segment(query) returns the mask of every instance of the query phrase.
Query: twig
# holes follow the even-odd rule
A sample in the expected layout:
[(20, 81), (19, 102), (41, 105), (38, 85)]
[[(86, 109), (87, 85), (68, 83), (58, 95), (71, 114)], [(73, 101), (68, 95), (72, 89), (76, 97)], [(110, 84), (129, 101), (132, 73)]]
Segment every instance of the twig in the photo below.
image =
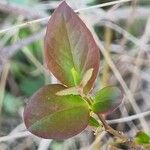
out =
[(10, 3), (12, 4), (2, 1), (0, 1), (0, 10), (4, 12), (12, 14), (21, 15), (25, 17), (26, 18), (30, 18), (37, 19), (45, 16), (40, 10), (40, 12), (34, 9), (35, 8), (31, 9), (28, 7), (23, 7), (19, 5), (17, 5)]
[[(109, 73), (109, 69), (110, 69), (108, 64), (104, 59), (104, 66), (102, 80), (102, 86), (104, 87), (108, 85), (109, 81), (110, 74)], [(105, 30), (105, 43), (106, 49), (108, 53), (109, 54), (110, 54), (111, 44), (112, 36), (112, 32), (110, 28), (108, 27), (106, 27)]]
[(0, 52), (2, 58), (8, 59), (18, 52), (18, 50), (27, 45), (31, 44), (31, 43), (40, 39), (44, 36), (45, 30), (43, 30), (37, 33), (33, 34), (27, 38), (21, 40), (14, 44), (10, 46), (4, 47)]
[(13, 45), (5, 47), (0, 51), (0, 73), (1, 73), (3, 68), (3, 64), (15, 54), (22, 48), (27, 45), (31, 44), (33, 42), (38, 40), (44, 36), (45, 30), (43, 30), (39, 32), (34, 34), (29, 37), (25, 39), (22, 39), (22, 40), (18, 42)]
[[(99, 149), (99, 147), (97, 148), (97, 144), (99, 144), (102, 138), (106, 135), (107, 132), (106, 131), (103, 131), (96, 138), (94, 141), (89, 147), (86, 148), (86, 150), (95, 150), (97, 148), (97, 149)], [(95, 147), (96, 147), (96, 148)]]
[[(141, 118), (142, 117), (150, 115), (150, 111), (146, 111), (148, 112), (145, 112), (138, 114), (127, 117), (116, 119), (111, 120), (107, 120), (105, 121), (109, 124), (121, 123), (130, 121)], [(4, 141), (11, 140), (14, 138), (18, 138), (30, 135), (30, 133), (26, 131), (17, 133), (15, 132), (11, 135), (10, 135), (2, 137), (0, 137), (0, 142)], [(24, 124), (20, 124), (21, 126)]]
[(96, 24), (100, 25), (104, 25), (111, 28), (116, 31), (123, 35), (128, 39), (133, 42), (136, 46), (141, 47), (144, 45), (141, 45), (141, 43), (138, 39), (128, 32), (119, 26), (112, 22), (110, 21), (102, 20), (98, 23)]
[(7, 78), (9, 71), (10, 66), (9, 62), (5, 62), (4, 69), (1, 76), (0, 83), (0, 115), (1, 113), (2, 107), (4, 95), (5, 89)]
[(12, 130), (9, 134), (12, 135), (16, 133), (18, 133), (18, 131), (22, 131), (25, 130), (25, 126), (24, 123), (22, 123), (20, 124)]
[(127, 136), (122, 133), (115, 130), (109, 126), (105, 120), (102, 115), (98, 114), (97, 114), (105, 129), (105, 130), (113, 135), (116, 135), (114, 136), (118, 137), (124, 141), (128, 141), (129, 139)]
[(53, 140), (47, 139), (42, 139), (40, 142), (39, 146), (37, 150), (47, 150), (52, 141)]
[(48, 17), (42, 18), (30, 21), (20, 24), (12, 26), (13, 27), (9, 27), (5, 29), (0, 30), (0, 34), (13, 30), (20, 29), (24, 27), (30, 26), (35, 24), (38, 23), (46, 21), (47, 24), (47, 20), (48, 21), (50, 16)]
[[(94, 32), (92, 27), (89, 24), (89, 28), (93, 34), (94, 37), (96, 42), (100, 49), (102, 53), (110, 67), (116, 77), (120, 83), (120, 84), (122, 87), (127, 97), (133, 108), (136, 113), (141, 113), (141, 111), (134, 98), (134, 97), (126, 84), (117, 68), (116, 67), (112, 60), (109, 56), (103, 45), (101, 43), (95, 32)], [(145, 119), (144, 118), (140, 118), (139, 120), (143, 128), (143, 130), (146, 130), (144, 131), (149, 132), (149, 126), (147, 124)]]
[(150, 115), (150, 111), (148, 111), (140, 113), (130, 116), (117, 119), (110, 120), (106, 120), (108, 124), (113, 124), (120, 123), (127, 122), (141, 118), (146, 116)]
[(133, 0), (116, 0), (118, 1), (114, 1), (105, 3), (92, 6), (91, 6), (84, 8), (79, 9), (74, 12), (86, 11), (84, 10), (86, 10), (98, 8), (109, 6), (114, 5), (121, 3), (129, 2)]
[(3, 142), (8, 141), (14, 139), (12, 140), (19, 138), (25, 137), (31, 135), (31, 133), (27, 131), (22, 132), (16, 133), (12, 135), (8, 135), (6, 136), (0, 137), (0, 142)]
[[(135, 19), (135, 10), (137, 9), (135, 9), (137, 6), (137, 0), (133, 0), (131, 4), (131, 8), (130, 12), (128, 18), (126, 22), (127, 22), (126, 25), (126, 29), (124, 30), (129, 31), (131, 26), (133, 23)], [(124, 35), (121, 41), (121, 45), (124, 47), (127, 41), (127, 39)], [(131, 17), (129, 17), (129, 16), (133, 16)]]
[[(34, 23), (39, 23), (45, 21), (47, 22), (49, 19), (49, 17), (45, 17), (45, 18), (38, 19), (26, 22), (21, 24), (15, 25), (15, 26), (0, 30), (0, 34), (4, 33), (8, 31), (13, 30), (20, 28), (22, 28), (28, 26), (36, 24)], [(117, 0), (119, 1), (115, 1), (101, 4), (97, 5), (91, 6), (84, 8), (76, 10), (74, 11), (77, 12), (91, 9), (104, 7), (114, 5), (120, 3), (122, 3), (131, 1), (133, 0)]]
[(32, 63), (33, 64), (38, 68), (41, 73), (45, 73), (50, 74), (48, 72), (43, 66), (36, 58), (31, 52), (28, 48), (27, 48), (26, 47), (22, 49), (22, 51), (25, 55)]
[(98, 114), (97, 115), (98, 117), (102, 123), (106, 131), (111, 134), (119, 138), (125, 142), (128, 142), (130, 144), (130, 148), (134, 150), (138, 150), (138, 146), (139, 147), (134, 141), (129, 138), (122, 132), (115, 130), (111, 127), (109, 126), (105, 120), (102, 115)]

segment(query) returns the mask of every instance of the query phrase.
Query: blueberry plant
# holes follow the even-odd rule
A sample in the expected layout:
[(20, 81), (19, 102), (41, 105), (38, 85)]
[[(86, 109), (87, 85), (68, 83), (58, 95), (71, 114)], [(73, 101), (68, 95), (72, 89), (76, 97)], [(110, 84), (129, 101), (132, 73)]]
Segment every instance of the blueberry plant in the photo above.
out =
[(96, 92), (95, 97), (91, 92), (99, 70), (99, 66), (100, 56), (99, 49), (96, 44), (92, 35), (89, 30), (86, 26), (78, 16), (66, 3), (67, 2), (62, 2), (54, 12), (51, 17), (48, 23), (46, 34), (44, 41), (44, 52), (45, 60), (47, 67), (60, 82), (60, 84), (52, 84), (46, 85), (37, 91), (31, 98), (27, 104), (24, 111), (24, 121), (27, 128), (30, 132), (37, 136), (48, 139), (66, 139), (74, 136), (80, 133), (88, 126), (93, 126), (98, 128), (100, 125), (96, 118), (94, 118), (92, 114), (96, 114), (100, 120), (106, 131), (120, 138), (125, 141), (129, 141), (127, 140), (130, 139), (123, 134), (115, 130), (109, 126), (103, 117), (103, 113), (104, 114), (111, 112), (119, 106), (122, 101), (123, 96), (121, 90), (114, 86), (109, 86), (102, 89)]

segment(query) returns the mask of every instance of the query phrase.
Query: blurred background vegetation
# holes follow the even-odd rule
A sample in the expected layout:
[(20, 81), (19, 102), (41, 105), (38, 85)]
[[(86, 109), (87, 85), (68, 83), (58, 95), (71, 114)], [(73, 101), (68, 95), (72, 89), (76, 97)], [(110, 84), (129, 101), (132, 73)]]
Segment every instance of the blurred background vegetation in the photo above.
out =
[[(37, 90), (45, 84), (58, 82), (47, 70), (43, 60), (43, 40), (47, 22), (47, 18), (37, 22), (30, 23), (20, 26), (14, 27), (15, 25), (19, 25), (29, 21), (47, 17), (51, 15), (51, 14), (61, 1), (51, 0), (0, 0), (0, 150), (37, 150), (47, 150), (45, 149), (55, 150), (98, 149), (106, 150), (108, 146), (106, 142), (112, 143), (112, 138), (105, 134), (101, 133), (95, 137), (93, 132), (87, 130), (81, 134), (75, 137), (65, 141), (59, 141), (43, 140), (27, 133), (23, 124), (22, 115), (23, 109), (30, 96)], [(79, 12), (78, 14), (89, 22), (94, 28), (95, 32), (101, 41), (109, 55), (109, 58), (112, 59), (121, 76), (128, 87), (135, 100), (132, 105), (125, 94), (124, 107), (123, 105), (116, 111), (112, 115), (106, 116), (106, 119), (116, 119), (122, 117), (126, 117), (140, 113), (150, 111), (150, 0), (133, 0), (130, 2), (117, 4), (112, 6), (108, 6), (103, 8), (96, 8)], [(98, 88), (111, 84), (122, 87), (124, 83), (120, 83), (114, 74), (110, 65), (101, 53), (101, 63), (99, 77), (96, 83), (95, 87)], [(150, 131), (150, 113), (147, 113), (147, 115), (144, 119), (145, 123), (145, 127), (142, 126), (139, 118), (126, 122), (113, 124), (113, 127), (119, 130), (122, 130), (130, 136), (134, 136), (138, 130), (144, 130)], [(69, 0), (67, 1), (75, 10), (103, 3), (112, 2), (112, 0)], [(139, 110), (134, 107), (138, 106)], [(102, 137), (102, 142), (99, 141)]]

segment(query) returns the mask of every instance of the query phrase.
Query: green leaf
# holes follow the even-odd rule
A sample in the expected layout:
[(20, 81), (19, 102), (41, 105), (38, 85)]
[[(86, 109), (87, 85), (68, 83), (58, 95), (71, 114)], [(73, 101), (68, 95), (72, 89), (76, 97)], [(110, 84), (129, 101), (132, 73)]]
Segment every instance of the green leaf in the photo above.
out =
[(58, 84), (52, 84), (54, 85), (49, 85), (45, 86), (38, 91), (33, 95), (25, 108), (24, 113), (24, 118), (25, 124), (28, 130), (32, 133), (38, 136), (43, 138), (54, 139), (65, 139), (73, 136), (79, 133), (85, 129), (88, 124), (89, 118), (89, 110), (88, 106), (84, 100), (79, 96), (75, 95), (57, 96), (56, 94), (57, 92), (66, 88), (62, 85)]
[(72, 68), (71, 71), (73, 77), (74, 83), (74, 85), (77, 85), (80, 79), (80, 77), (78, 73), (75, 69), (76, 68)]
[(34, 5), (39, 1), (37, 0), (7, 0), (11, 2), (8, 3), (13, 3), (11, 4), (16, 3), (18, 5), (27, 6), (25, 5), (30, 5), (30, 6), (34, 4)]
[(30, 78), (32, 77), (21, 78), (20, 87), (20, 88), (23, 93), (24, 94), (28, 96), (30, 96), (36, 91), (44, 85), (44, 77), (42, 76), (37, 76), (39, 77)]
[(94, 118), (91, 116), (90, 115), (89, 125), (95, 127), (99, 127), (100, 125), (98, 121)]
[(55, 10), (50, 19), (48, 23), (47, 30), (44, 42), (45, 50), (45, 60), (48, 68), (54, 75), (57, 79), (65, 85), (70, 87), (74, 86), (79, 85), (83, 78), (83, 77), (87, 70), (88, 70), (93, 67), (93, 71), (92, 76), (84, 88), (84, 92), (85, 94), (89, 92), (93, 86), (95, 80), (98, 72), (99, 66), (99, 50), (96, 44), (92, 35), (88, 29), (82, 21), (77, 15), (66, 3), (67, 2), (62, 2), (59, 7)]
[(92, 110), (96, 113), (107, 113), (113, 111), (115, 109), (121, 104), (123, 97), (121, 90), (114, 86), (109, 86), (107, 87), (106, 87), (96, 93), (96, 95), (94, 99), (95, 101), (93, 105), (92, 106)]
[(138, 132), (135, 138), (136, 143), (139, 144), (150, 144), (150, 135), (149, 135), (146, 133), (141, 131), (139, 132)]
[(14, 96), (9, 93), (6, 93), (4, 98), (3, 105), (3, 106), (5, 110), (8, 114), (13, 115), (17, 113), (19, 108), (22, 106), (23, 106), (23, 102), (21, 98), (18, 98)]

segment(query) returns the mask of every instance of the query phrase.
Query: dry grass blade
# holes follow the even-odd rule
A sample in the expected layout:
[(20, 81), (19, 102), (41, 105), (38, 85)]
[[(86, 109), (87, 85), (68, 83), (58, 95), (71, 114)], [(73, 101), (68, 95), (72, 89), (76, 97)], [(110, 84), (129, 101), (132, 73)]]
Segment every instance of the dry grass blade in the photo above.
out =
[(14, 133), (16, 134), (6, 136), (0, 137), (0, 142), (6, 142), (10, 140), (15, 140), (16, 139), (25, 137), (31, 135), (31, 133), (27, 131), (23, 131), (25, 132)]
[(6, 62), (4, 66), (4, 68), (1, 75), (0, 86), (0, 114), (1, 112), (3, 101), (4, 95), (6, 82), (9, 71), (10, 66), (9, 62)]
[[(13, 30), (21, 28), (28, 26), (34, 25), (34, 24), (46, 21), (46, 23), (49, 19), (49, 17), (45, 17), (43, 18), (42, 18), (30, 21), (17, 25), (16, 25), (12, 27), (0, 30), (0, 34), (7, 32), (11, 30)], [(117, 0), (119, 1), (115, 1), (106, 3), (93, 6), (88, 7), (81, 9), (75, 10), (75, 12), (76, 12), (92, 9), (97, 8), (104, 7), (117, 4), (131, 1), (133, 0)]]
[[(103, 55), (111, 69), (116, 77), (120, 83), (120, 84), (122, 87), (125, 93), (125, 94), (127, 97), (133, 108), (136, 113), (141, 113), (141, 111), (134, 98), (134, 97), (131, 92), (127, 86), (120, 73), (116, 67), (112, 60), (108, 54), (108, 53), (105, 49), (103, 45), (102, 46), (101, 42), (97, 36), (93, 29), (89, 24), (88, 26), (93, 34), (94, 37), (96, 42), (100, 49)], [(149, 132), (149, 130), (150, 130), (148, 125), (145, 119), (144, 118), (144, 117), (140, 118), (139, 119), (139, 120), (142, 126), (143, 130), (146, 130), (144, 131)]]
[(150, 111), (146, 111), (146, 112), (139, 113), (131, 116), (121, 118), (112, 120), (108, 120), (106, 121), (110, 124), (121, 123), (127, 122), (138, 119), (143, 117), (148, 116), (150, 115)]

